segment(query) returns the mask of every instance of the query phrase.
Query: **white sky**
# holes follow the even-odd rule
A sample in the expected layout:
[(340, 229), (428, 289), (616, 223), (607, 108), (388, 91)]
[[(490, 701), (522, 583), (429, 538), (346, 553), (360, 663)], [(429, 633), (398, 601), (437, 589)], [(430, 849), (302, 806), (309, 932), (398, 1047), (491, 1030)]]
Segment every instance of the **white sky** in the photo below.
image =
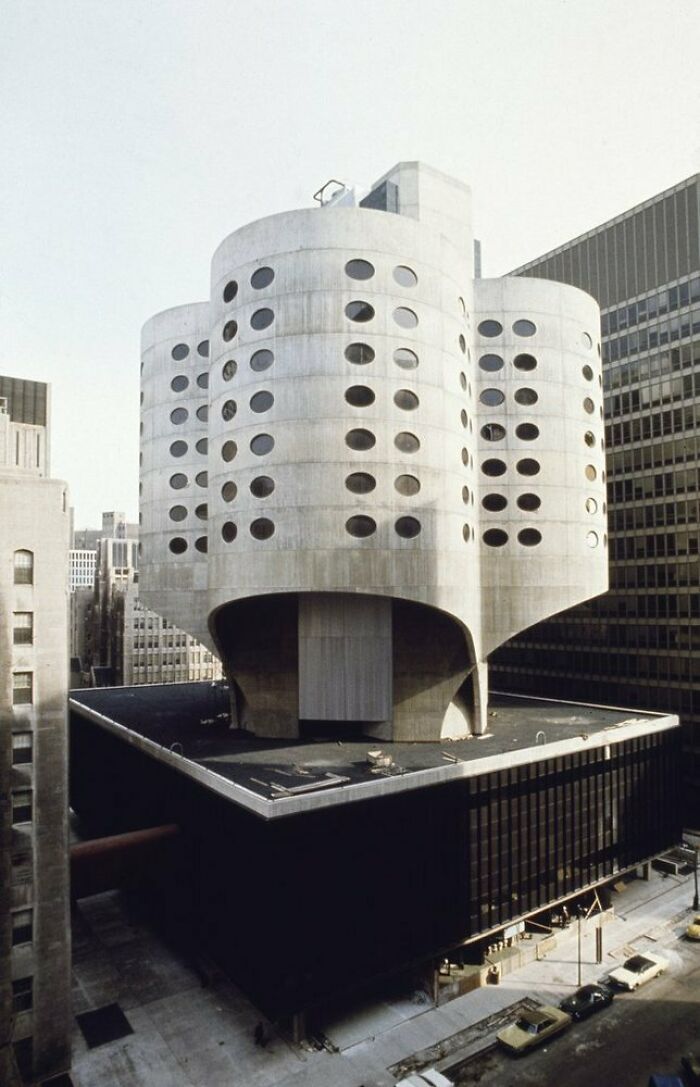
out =
[(368, 184), (400, 159), (421, 159), (472, 185), (476, 236), (482, 239), (485, 275), (500, 275), (699, 170), (700, 1), (680, 0), (282, 0), (0, 0), (0, 373), (52, 382), (53, 392), (53, 475), (69, 481), (78, 526), (99, 525), (102, 509), (121, 509), (137, 517), (139, 336), (142, 322), (164, 307), (207, 298), (210, 255), (225, 235), (253, 218), (311, 203), (311, 193), (330, 176)]

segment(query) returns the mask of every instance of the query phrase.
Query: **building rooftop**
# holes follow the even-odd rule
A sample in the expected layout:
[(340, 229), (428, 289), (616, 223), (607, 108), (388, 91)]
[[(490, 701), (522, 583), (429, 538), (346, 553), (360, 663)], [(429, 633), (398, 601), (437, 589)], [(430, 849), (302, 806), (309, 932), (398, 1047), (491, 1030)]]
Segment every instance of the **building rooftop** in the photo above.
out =
[(452, 742), (384, 742), (346, 729), (339, 740), (336, 726), (317, 725), (314, 735), (298, 740), (272, 740), (230, 727), (228, 686), (220, 681), (72, 691), (70, 699), (71, 710), (93, 721), (232, 800), (266, 818), (295, 814), (335, 804), (428, 786), (604, 746), (636, 736), (678, 726), (677, 716), (491, 692), (487, 734)]

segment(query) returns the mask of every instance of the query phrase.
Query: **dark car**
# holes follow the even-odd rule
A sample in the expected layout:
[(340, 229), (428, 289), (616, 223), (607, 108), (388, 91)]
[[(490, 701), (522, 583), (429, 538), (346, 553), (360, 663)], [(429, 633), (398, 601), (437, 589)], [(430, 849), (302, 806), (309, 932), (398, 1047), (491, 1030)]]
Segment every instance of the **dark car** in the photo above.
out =
[(591, 984), (578, 989), (576, 993), (562, 1001), (559, 1005), (561, 1009), (569, 1014), (575, 1022), (587, 1017), (611, 1004), (614, 996), (612, 990), (605, 986), (596, 984)]

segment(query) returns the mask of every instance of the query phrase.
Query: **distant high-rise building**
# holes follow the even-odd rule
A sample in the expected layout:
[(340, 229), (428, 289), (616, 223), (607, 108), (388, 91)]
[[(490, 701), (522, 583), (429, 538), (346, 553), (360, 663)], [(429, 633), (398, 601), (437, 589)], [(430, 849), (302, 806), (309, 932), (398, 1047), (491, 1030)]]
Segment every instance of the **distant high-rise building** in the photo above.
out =
[(71, 998), (66, 772), (67, 768), (66, 703), (68, 671), (67, 620), (67, 575), (70, 519), (65, 483), (48, 478), (48, 387), (41, 383), (0, 376), (0, 725), (0, 1007), (0, 1083), (15, 1082), (15, 1058), (31, 1083), (67, 1069), (70, 1061)]
[(700, 816), (700, 577), (698, 502), (700, 479), (700, 175), (694, 176), (516, 270), (517, 275), (561, 281), (591, 293), (601, 305), (607, 453), (611, 588), (605, 596), (544, 621), (519, 636), (496, 654), (492, 663), (495, 684), (509, 689), (678, 712), (684, 725), (688, 817), (697, 827)]

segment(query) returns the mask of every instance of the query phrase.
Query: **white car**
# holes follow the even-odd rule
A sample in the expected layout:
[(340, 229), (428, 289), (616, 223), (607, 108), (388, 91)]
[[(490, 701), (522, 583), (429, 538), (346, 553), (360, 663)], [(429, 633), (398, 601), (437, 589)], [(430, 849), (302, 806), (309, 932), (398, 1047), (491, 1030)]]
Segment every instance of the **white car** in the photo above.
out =
[(622, 988), (632, 991), (641, 985), (662, 974), (667, 969), (668, 963), (660, 956), (647, 952), (648, 953), (635, 955), (626, 960), (622, 966), (612, 971), (609, 976), (610, 980)]
[(434, 1068), (423, 1069), (420, 1073), (415, 1072), (399, 1082), (395, 1087), (454, 1087), (453, 1082)]

